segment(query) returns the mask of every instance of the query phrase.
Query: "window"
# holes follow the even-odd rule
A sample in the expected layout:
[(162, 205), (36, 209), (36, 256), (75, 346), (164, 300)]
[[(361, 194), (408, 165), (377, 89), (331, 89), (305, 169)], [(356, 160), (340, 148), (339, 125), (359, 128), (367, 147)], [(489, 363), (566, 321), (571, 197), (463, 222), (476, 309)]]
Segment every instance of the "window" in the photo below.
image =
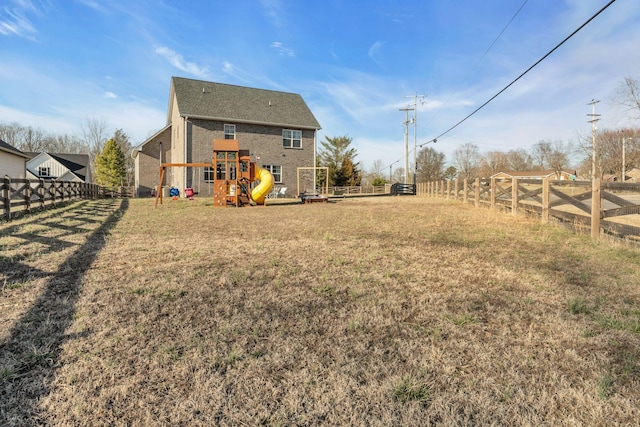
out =
[(282, 183), (282, 169), (281, 165), (262, 165), (263, 168), (267, 170), (273, 175), (274, 181), (276, 183)]
[(236, 126), (232, 124), (225, 124), (224, 127), (224, 139), (236, 139)]
[(204, 182), (214, 182), (214, 171), (213, 167), (209, 166), (208, 166), (204, 168)]
[(38, 175), (41, 176), (49, 177), (50, 175), (50, 167), (45, 167), (42, 166), (38, 167)]
[(226, 178), (226, 162), (222, 161), (218, 161), (216, 167), (216, 179), (219, 180), (225, 180)]
[(302, 135), (302, 131), (298, 130), (293, 130), (283, 129), (283, 148), (301, 148)]

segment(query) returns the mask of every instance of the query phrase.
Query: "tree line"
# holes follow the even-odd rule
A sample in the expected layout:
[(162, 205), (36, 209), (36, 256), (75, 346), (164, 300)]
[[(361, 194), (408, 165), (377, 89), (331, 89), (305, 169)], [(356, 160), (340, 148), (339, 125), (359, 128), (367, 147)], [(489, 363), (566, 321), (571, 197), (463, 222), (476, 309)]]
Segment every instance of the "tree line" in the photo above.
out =
[[(455, 178), (472, 180), (478, 177), (487, 178), (501, 171), (525, 171), (546, 170), (575, 172), (581, 178), (591, 178), (593, 171), (593, 156), (595, 152), (595, 176), (601, 178), (609, 175), (623, 181), (623, 171), (628, 172), (635, 168), (640, 168), (640, 128), (625, 127), (614, 129), (605, 129), (597, 131), (595, 137), (595, 144), (591, 134), (577, 137), (576, 141), (542, 140), (532, 145), (529, 150), (521, 148), (505, 151), (490, 151), (482, 154), (475, 143), (465, 143), (455, 149), (448, 163), (444, 153), (437, 151), (434, 145), (429, 145), (416, 153), (416, 164), (410, 167), (415, 170), (417, 182), (424, 182)], [(632, 118), (640, 120), (640, 80), (628, 77), (619, 83), (611, 103), (625, 107), (628, 115)], [(403, 182), (404, 168), (398, 168), (392, 173), (386, 174), (383, 161), (378, 160), (364, 177), (365, 182)]]
[(0, 139), (25, 153), (39, 153), (43, 152), (71, 154), (89, 154), (91, 172), (95, 182), (101, 185), (110, 186), (132, 186), (134, 177), (134, 164), (130, 154), (133, 148), (128, 135), (121, 129), (117, 129), (110, 135), (105, 121), (101, 119), (89, 119), (82, 125), (80, 135), (58, 134), (46, 131), (40, 128), (22, 125), (18, 123), (0, 123)]

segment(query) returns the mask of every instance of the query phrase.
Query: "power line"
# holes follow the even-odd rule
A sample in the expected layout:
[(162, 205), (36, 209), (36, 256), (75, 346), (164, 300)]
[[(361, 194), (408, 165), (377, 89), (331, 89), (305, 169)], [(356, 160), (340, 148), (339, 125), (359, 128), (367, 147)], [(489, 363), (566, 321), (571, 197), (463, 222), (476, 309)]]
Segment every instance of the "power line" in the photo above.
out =
[(495, 44), (501, 37), (517, 16), (524, 7), (529, 0), (525, 0), (520, 7), (511, 18), (498, 35), (492, 42), (489, 46), (474, 65), (468, 72), (465, 76), (460, 83), (458, 87), (460, 87), (477, 67), (484, 58), (492, 48)]
[[(444, 136), (456, 128), (478, 112), (500, 95), (548, 57), (593, 20), (614, 3), (617, 0), (611, 0), (591, 17), (581, 25), (552, 49), (517, 77), (510, 83), (481, 105), (461, 120), (459, 121), (448, 129), (429, 141), (435, 141)], [(396, 164), (399, 160), (391, 163), (390, 165)]]
[(516, 78), (510, 83), (484, 103), (464, 118), (442, 133), (433, 139), (440, 138), (450, 132), (483, 108), (500, 95), (548, 57), (594, 19), (617, 0), (610, 0), (608, 4), (606, 5), (563, 40), (551, 50)]

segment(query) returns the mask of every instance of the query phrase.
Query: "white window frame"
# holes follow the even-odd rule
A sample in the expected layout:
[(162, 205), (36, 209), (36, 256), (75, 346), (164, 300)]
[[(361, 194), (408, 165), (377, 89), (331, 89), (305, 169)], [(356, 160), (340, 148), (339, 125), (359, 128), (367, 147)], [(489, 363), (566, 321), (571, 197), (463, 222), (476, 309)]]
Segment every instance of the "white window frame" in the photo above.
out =
[(203, 172), (203, 181), (209, 183), (214, 182), (215, 174), (214, 168), (211, 166), (205, 166)]
[(283, 147), (285, 148), (302, 149), (302, 130), (283, 129), (282, 135), (283, 139)]
[(282, 183), (282, 166), (280, 165), (262, 165), (262, 167), (271, 173), (274, 179), (274, 183)]
[(234, 124), (224, 124), (224, 139), (237, 139), (236, 136), (236, 125)]
[(39, 166), (38, 169), (38, 176), (43, 176), (47, 177), (51, 176), (50, 166)]

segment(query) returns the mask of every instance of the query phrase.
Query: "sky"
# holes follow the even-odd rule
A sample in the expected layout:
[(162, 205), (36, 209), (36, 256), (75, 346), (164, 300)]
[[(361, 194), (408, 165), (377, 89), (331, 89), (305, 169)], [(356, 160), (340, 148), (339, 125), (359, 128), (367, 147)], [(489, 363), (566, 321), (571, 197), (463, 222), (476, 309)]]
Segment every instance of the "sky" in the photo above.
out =
[[(104, 120), (110, 133), (122, 128), (136, 146), (165, 126), (171, 76), (176, 76), (301, 94), (322, 127), (317, 141), (346, 135), (351, 138), (362, 168), (369, 171), (377, 160), (386, 170), (404, 166), (406, 145), (409, 164), (414, 159), (414, 146), (431, 142), (495, 95), (605, 6), (610, 0), (243, 0), (233, 2), (216, 0), (0, 0), (0, 123), (37, 127), (47, 132), (80, 135), (89, 120)], [(540, 141), (574, 141), (591, 133), (589, 102), (595, 99), (599, 130), (639, 125), (615, 100), (616, 89), (626, 76), (640, 79), (640, 0), (617, 0), (562, 46), (477, 113), (427, 147), (443, 152), (451, 165), (455, 149), (466, 143), (475, 144), (481, 153), (528, 148)], [(416, 121), (405, 126), (406, 107), (417, 108), (407, 114)]]

